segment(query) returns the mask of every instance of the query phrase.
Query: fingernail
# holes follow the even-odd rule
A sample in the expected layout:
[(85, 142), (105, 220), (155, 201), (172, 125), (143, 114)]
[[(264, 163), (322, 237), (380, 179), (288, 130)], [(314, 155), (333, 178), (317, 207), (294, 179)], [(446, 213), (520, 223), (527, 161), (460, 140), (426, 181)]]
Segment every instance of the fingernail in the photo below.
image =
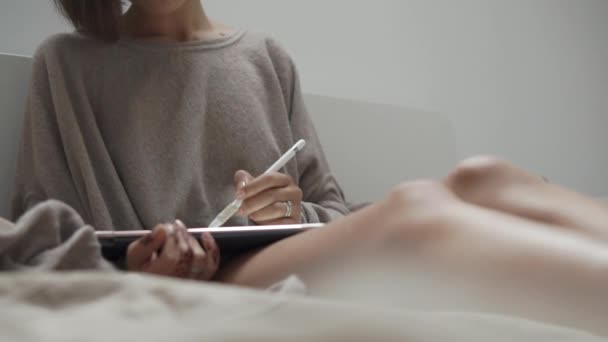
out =
[(181, 239), (180, 244), (180, 248), (182, 253), (187, 253), (189, 249), (189, 247), (185, 241), (187, 240), (186, 233), (185, 234), (184, 230), (180, 229), (179, 234)]
[(148, 233), (147, 235), (142, 238), (141, 243), (145, 246), (151, 244), (154, 239), (153, 238), (152, 233)]
[(185, 224), (181, 221), (181, 220), (177, 219), (175, 221), (175, 225), (176, 223), (179, 227), (186, 228)]
[(165, 226), (166, 228), (166, 232), (167, 230), (168, 235), (172, 236), (174, 235), (176, 231), (173, 225), (171, 224), (169, 224)]
[(244, 188), (246, 187), (247, 183), (246, 181), (242, 181), (238, 184), (237, 189), (237, 197), (246, 195), (245, 194), (245, 190)]

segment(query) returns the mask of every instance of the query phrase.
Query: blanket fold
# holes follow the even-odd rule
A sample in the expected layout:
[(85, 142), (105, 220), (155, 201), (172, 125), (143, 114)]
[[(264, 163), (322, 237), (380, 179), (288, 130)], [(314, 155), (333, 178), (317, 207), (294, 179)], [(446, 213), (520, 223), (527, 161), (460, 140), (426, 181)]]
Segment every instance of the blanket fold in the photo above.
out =
[(113, 266), (102, 258), (99, 243), (96, 238), (93, 227), (86, 225), (78, 213), (63, 203), (51, 200), (39, 204), (26, 213), (14, 224), (5, 220), (0, 221), (0, 271), (21, 271), (26, 270), (47, 271), (56, 270), (60, 271), (73, 270), (112, 270)]

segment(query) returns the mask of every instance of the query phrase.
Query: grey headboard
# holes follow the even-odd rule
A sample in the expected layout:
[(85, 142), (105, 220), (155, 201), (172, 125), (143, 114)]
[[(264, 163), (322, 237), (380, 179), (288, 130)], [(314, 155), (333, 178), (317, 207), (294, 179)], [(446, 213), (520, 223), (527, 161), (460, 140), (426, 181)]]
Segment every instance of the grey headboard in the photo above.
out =
[(457, 160), (454, 131), (449, 121), (440, 114), (406, 107), (315, 95), (306, 95), (306, 103), (333, 171), (343, 188), (349, 201), (354, 202), (370, 201), (380, 199), (388, 191), (400, 182), (420, 178), (436, 178), (444, 175)]

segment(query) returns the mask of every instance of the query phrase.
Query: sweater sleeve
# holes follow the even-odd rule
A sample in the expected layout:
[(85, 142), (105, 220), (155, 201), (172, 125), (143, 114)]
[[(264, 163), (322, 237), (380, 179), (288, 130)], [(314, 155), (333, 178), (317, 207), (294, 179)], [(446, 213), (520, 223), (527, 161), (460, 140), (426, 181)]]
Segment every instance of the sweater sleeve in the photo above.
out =
[(283, 69), (280, 73), (283, 77), (283, 86), (289, 114), (290, 125), (294, 141), (305, 139), (307, 143), (306, 147), (296, 155), (299, 174), (299, 185), (303, 192), (303, 196), (301, 220), (304, 223), (325, 223), (349, 214), (343, 191), (331, 171), (320, 141), (315, 130), (314, 125), (306, 109), (297, 70), (294, 64), (287, 54), (281, 49)]
[(294, 94), (292, 99), (291, 118), (292, 132), (295, 140), (304, 139), (308, 142), (306, 148), (298, 154), (298, 167), (300, 172), (299, 185), (303, 191), (302, 216), (302, 222), (308, 223), (327, 222), (349, 214), (343, 192), (336, 179), (332, 173), (311, 119), (307, 113), (296, 75), (294, 86)]
[(50, 198), (52, 193), (62, 192), (66, 199), (72, 198), (70, 205), (77, 206), (79, 202), (71, 178), (63, 147), (62, 138), (58, 126), (50, 80), (53, 76), (47, 65), (47, 50), (44, 44), (38, 50), (34, 57), (32, 76), (29, 94), (27, 100), (22, 133), (18, 154), (15, 187), (12, 203), (12, 218), (16, 220), (29, 209)]

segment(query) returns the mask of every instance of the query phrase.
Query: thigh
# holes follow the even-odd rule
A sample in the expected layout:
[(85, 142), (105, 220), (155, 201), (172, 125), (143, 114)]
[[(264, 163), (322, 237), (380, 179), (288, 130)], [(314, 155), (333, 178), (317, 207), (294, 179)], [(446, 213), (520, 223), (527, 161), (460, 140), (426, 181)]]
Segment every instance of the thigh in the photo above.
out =
[(401, 247), (402, 244), (416, 245), (415, 241), (426, 237), (430, 229), (422, 229), (441, 215), (436, 209), (441, 202), (444, 207), (455, 198), (442, 183), (422, 181), (399, 186), (383, 200), (337, 221), (330, 223), (326, 227), (288, 238), (255, 252), (235, 258), (221, 268), (217, 278), (221, 281), (241, 285), (260, 287), (265, 287), (291, 274), (297, 274), (309, 280), (317, 275), (321, 269), (326, 269), (329, 263), (335, 264), (338, 260), (373, 255), (385, 250), (389, 246)]
[(568, 280), (568, 273), (577, 270), (595, 270), (597, 265), (603, 265), (607, 250), (605, 245), (567, 226), (530, 220), (525, 217), (473, 204), (454, 196), (448, 187), (441, 183), (423, 181), (405, 184), (397, 188), (383, 200), (359, 212), (330, 224), (323, 228), (286, 239), (261, 250), (239, 257), (222, 267), (218, 279), (222, 281), (242, 285), (264, 287), (291, 274), (308, 275), (322, 268), (333, 260), (346, 260), (358, 256), (372, 256), (389, 251), (398, 262), (415, 261), (455, 270), (459, 273), (486, 274), (507, 279), (524, 275), (530, 278), (556, 273), (543, 273), (554, 267)]
[[(356, 214), (330, 224), (324, 229), (287, 239), (231, 263), (220, 273), (220, 280), (238, 285), (265, 286), (290, 274), (302, 276), (305, 282), (315, 285), (320, 274), (324, 276), (351, 274), (354, 281), (345, 282), (339, 290), (345, 292), (356, 283), (369, 282), (368, 293), (387, 293), (386, 284), (392, 283), (405, 290), (395, 295), (452, 300), (462, 305), (448, 309), (476, 309), (517, 315), (598, 330), (603, 317), (608, 317), (608, 301), (604, 291), (608, 285), (608, 250), (605, 245), (565, 227), (536, 221), (468, 203), (454, 196), (447, 188), (432, 182), (418, 182), (399, 187), (384, 200)], [(424, 276), (433, 275), (432, 281), (424, 286), (411, 287), (411, 277), (417, 275)], [(394, 277), (389, 281), (380, 281), (376, 270), (388, 267), (390, 275), (408, 275), (404, 278)], [(359, 267), (351, 262), (346, 268), (348, 260), (356, 260), (365, 266)], [(389, 259), (379, 257), (374, 265), (374, 256), (391, 256)]]

